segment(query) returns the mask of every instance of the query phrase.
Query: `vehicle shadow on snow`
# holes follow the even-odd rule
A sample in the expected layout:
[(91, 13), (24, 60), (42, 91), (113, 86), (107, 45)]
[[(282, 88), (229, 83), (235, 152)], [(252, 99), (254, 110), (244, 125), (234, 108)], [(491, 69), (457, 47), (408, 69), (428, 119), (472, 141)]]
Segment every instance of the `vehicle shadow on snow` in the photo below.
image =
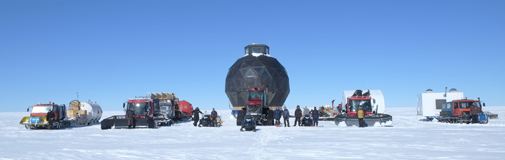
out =
[[(242, 130), (244, 131), (239, 131), (242, 132), (255, 132), (252, 130)], [(257, 132), (261, 130), (262, 129), (258, 129), (257, 127), (256, 132)]]

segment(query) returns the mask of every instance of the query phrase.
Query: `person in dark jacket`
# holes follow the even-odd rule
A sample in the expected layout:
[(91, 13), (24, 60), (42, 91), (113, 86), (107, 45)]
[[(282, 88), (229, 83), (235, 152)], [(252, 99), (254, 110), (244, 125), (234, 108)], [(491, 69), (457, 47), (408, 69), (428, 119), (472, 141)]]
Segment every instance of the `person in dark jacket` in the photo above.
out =
[(217, 126), (217, 115), (218, 117), (217, 111), (215, 111), (214, 107), (211, 113), (211, 117), (210, 115), (211, 119), (211, 125), (213, 126)]
[(199, 109), (197, 106), (196, 109), (192, 111), (194, 123), (195, 128), (196, 127), (198, 123), (200, 118), (199, 119), (199, 114), (203, 114)]
[(357, 116), (359, 124), (359, 127), (364, 127), (363, 118), (364, 120), (364, 112), (361, 105), (360, 107), (359, 105), (359, 108), (357, 112)]
[(300, 121), (302, 116), (302, 112), (299, 105), (297, 105), (297, 110), (296, 108), (294, 115), (295, 113), (295, 119), (294, 126), (295, 126), (297, 125), (297, 121), (298, 122), (298, 126), (301, 126), (301, 122)]
[(289, 125), (289, 115), (290, 117), (289, 110), (285, 107), (284, 106), (283, 116), (284, 122), (284, 126), (285, 128), (287, 124), (287, 127), (291, 127)]
[(280, 119), (282, 115), (282, 111), (278, 109), (280, 108), (278, 107), (277, 106), (276, 110), (273, 111), (273, 117), (275, 120), (275, 125), (278, 127), (280, 127)]
[(126, 117), (128, 121), (128, 129), (131, 129), (132, 127), (135, 128), (135, 117), (134, 119), (135, 114), (133, 110), (133, 107), (131, 107), (128, 111), (127, 109), (126, 116)]
[(55, 116), (53, 111), (52, 113), (52, 110), (49, 110), (47, 114), (46, 115), (46, 119), (48, 122), (48, 128), (51, 129), (53, 128), (54, 117)]
[(476, 106), (475, 101), (470, 108), (470, 114), (472, 119), (472, 123), (478, 123), (478, 117), (479, 111), (479, 107)]
[(319, 112), (315, 106), (314, 109), (312, 111), (313, 122), (313, 126), (318, 127), (318, 124)]

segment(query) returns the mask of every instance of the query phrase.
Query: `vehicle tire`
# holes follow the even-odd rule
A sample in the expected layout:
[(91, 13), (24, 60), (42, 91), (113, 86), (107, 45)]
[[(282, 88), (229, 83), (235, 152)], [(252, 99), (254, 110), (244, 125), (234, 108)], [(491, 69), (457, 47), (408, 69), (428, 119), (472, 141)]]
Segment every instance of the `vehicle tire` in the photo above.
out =
[(244, 119), (245, 115), (245, 111), (243, 110), (239, 110), (237, 116), (237, 126), (243, 125), (242, 124), (242, 123)]
[(267, 115), (267, 121), (266, 125), (274, 125), (273, 111), (272, 110), (268, 110)]
[(155, 123), (153, 118), (148, 118), (147, 120), (148, 128), (154, 128), (155, 127)]
[(113, 127), (111, 126), (106, 126), (102, 125), (101, 128), (102, 130), (111, 129)]

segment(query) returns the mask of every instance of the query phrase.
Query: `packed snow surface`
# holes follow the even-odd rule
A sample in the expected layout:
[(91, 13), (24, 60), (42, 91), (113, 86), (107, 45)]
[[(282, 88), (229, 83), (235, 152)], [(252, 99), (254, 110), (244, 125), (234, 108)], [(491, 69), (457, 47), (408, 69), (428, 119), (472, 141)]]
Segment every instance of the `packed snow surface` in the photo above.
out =
[[(163, 127), (156, 129), (123, 129), (101, 130), (99, 125), (74, 128), (63, 130), (28, 130), (18, 122), (25, 116), (29, 114), (25, 112), (0, 112), (0, 159), (176, 159), (350, 159), (472, 159), (476, 158), (489, 159), (505, 159), (505, 118), (505, 107), (485, 107), (484, 110), (499, 114), (499, 119), (491, 119), (488, 124), (449, 124), (434, 122), (425, 122), (419, 121), (422, 117), (416, 115), (416, 108), (387, 108), (387, 112), (393, 116), (393, 127), (370, 127), (366, 128), (350, 127), (340, 127), (329, 121), (321, 121), (319, 127), (285, 127), (259, 126), (257, 132), (240, 132), (235, 120), (230, 114), (229, 110), (218, 111), (225, 122), (221, 128), (204, 128), (194, 127), (191, 122), (182, 122), (170, 127)], [(102, 118), (123, 113), (119, 111), (115, 112), (105, 111)], [(291, 126), (294, 119), (290, 118)], [(295, 110), (291, 109), (292, 115)]]

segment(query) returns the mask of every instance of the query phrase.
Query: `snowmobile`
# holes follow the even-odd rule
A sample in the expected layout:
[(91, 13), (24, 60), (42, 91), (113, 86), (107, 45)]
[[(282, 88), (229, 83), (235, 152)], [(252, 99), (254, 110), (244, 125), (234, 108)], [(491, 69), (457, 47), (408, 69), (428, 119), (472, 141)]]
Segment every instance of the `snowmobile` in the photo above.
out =
[(256, 122), (252, 116), (247, 116), (243, 117), (245, 118), (242, 122), (242, 124), (240, 130), (241, 131), (251, 131), (256, 132)]
[(311, 118), (309, 115), (305, 115), (302, 119), (301, 123), (303, 123), (300, 125), (305, 126), (312, 126), (313, 122), (312, 116)]
[(220, 116), (217, 117), (216, 124), (213, 124), (211, 120), (211, 115), (204, 115), (200, 120), (200, 121), (198, 126), (200, 127), (204, 126), (202, 127), (219, 127), (221, 123), (220, 124), (221, 120)]

